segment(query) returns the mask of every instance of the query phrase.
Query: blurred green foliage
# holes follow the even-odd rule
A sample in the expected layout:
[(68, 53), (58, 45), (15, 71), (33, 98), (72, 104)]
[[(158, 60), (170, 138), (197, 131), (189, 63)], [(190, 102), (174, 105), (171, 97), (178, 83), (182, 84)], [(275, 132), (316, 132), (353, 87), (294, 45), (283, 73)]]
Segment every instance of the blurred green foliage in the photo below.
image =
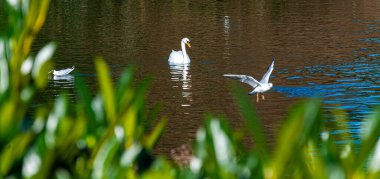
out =
[[(135, 177), (137, 173), (145, 171), (153, 161), (152, 149), (163, 131), (167, 120), (160, 119), (150, 133), (146, 132), (152, 120), (156, 118), (158, 107), (154, 107), (151, 112), (145, 109), (145, 95), (150, 83), (149, 79), (133, 84), (133, 69), (127, 69), (122, 75), (118, 86), (114, 88), (109, 74), (109, 70), (103, 59), (99, 58), (95, 59), (100, 89), (100, 93), (93, 97), (81, 78), (75, 78), (75, 87), (80, 98), (76, 104), (70, 104), (66, 95), (62, 95), (55, 99), (54, 107), (44, 106), (33, 109), (36, 116), (26, 116), (27, 112), (35, 94), (46, 87), (48, 80), (48, 72), (52, 67), (52, 60), (56, 46), (54, 43), (49, 43), (34, 56), (29, 52), (33, 41), (43, 24), (47, 14), (49, 1), (45, 0), (37, 1), (15, 1), (2, 1), (6, 12), (7, 30), (1, 35), (0, 44), (0, 141), (1, 146), (0, 153), (0, 176), (4, 177), (9, 176), (28, 178), (59, 178), (67, 176), (78, 178), (119, 178), (124, 176)], [(147, 162), (139, 163), (140, 158)]]
[[(242, 143), (242, 137), (231, 129), (225, 120), (208, 116), (204, 125), (197, 133), (192, 150), (193, 155), (188, 166), (181, 167), (162, 157), (152, 155), (153, 148), (164, 130), (167, 119), (157, 119), (158, 105), (148, 112), (145, 106), (145, 99), (150, 83), (149, 79), (133, 83), (133, 69), (129, 68), (121, 76), (115, 88), (109, 75), (109, 70), (103, 59), (99, 57), (95, 61), (100, 90), (94, 97), (81, 78), (76, 77), (75, 86), (79, 99), (75, 104), (69, 103), (68, 97), (64, 94), (56, 98), (53, 107), (43, 106), (36, 108), (34, 117), (25, 115), (37, 91), (44, 89), (48, 81), (47, 75), (52, 66), (52, 60), (56, 45), (50, 42), (34, 56), (30, 53), (31, 44), (44, 22), (50, 1), (7, 0), (2, 2), (6, 13), (7, 26), (0, 39), (0, 178), (12, 177), (17, 178), (194, 178), (380, 178), (380, 143), (378, 139), (380, 128), (380, 109), (375, 109), (372, 115), (367, 118), (361, 134), (360, 145), (357, 149), (350, 142), (339, 148), (336, 143), (337, 137), (332, 135), (323, 121), (321, 110), (321, 103), (318, 99), (302, 102), (292, 108), (278, 134), (277, 141), (273, 150), (269, 152), (261, 124), (244, 92), (239, 88), (233, 88), (237, 103), (246, 121), (248, 134), (256, 145), (251, 149), (246, 149)], [(336, 110), (333, 114), (336, 128), (347, 131), (347, 119), (342, 111)], [(158, 121), (152, 129), (151, 125), (152, 121)]]

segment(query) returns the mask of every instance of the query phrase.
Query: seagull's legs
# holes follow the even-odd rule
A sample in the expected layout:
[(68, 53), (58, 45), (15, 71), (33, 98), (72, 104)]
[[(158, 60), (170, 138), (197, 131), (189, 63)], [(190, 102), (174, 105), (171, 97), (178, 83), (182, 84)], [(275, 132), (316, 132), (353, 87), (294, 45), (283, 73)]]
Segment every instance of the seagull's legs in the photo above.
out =
[(265, 100), (265, 98), (263, 94), (262, 95), (262, 99)]
[(259, 93), (257, 93), (257, 100), (256, 100), (258, 104), (259, 100), (259, 95), (258, 97)]

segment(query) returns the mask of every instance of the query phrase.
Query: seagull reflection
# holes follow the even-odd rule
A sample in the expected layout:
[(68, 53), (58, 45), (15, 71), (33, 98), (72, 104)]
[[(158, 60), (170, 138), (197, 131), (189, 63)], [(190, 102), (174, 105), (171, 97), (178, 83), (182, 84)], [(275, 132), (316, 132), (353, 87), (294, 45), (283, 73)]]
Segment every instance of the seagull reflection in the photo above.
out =
[(169, 66), (171, 75), (171, 81), (176, 82), (173, 86), (173, 88), (176, 88), (181, 87), (182, 91), (182, 97), (186, 99), (187, 101), (188, 102), (183, 102), (182, 106), (190, 106), (190, 102), (192, 101), (192, 97), (191, 86), (192, 88), (191, 79), (190, 68), (190, 64), (170, 64), (169, 62)]
[(53, 80), (56, 81), (71, 81), (71, 83), (74, 79), (75, 78), (71, 75), (65, 75), (63, 76), (53, 76)]
[(74, 76), (70, 75), (65, 75), (61, 76), (52, 76), (50, 77), (52, 85), (53, 86), (56, 88), (56, 87), (65, 88), (73, 88), (74, 84)]

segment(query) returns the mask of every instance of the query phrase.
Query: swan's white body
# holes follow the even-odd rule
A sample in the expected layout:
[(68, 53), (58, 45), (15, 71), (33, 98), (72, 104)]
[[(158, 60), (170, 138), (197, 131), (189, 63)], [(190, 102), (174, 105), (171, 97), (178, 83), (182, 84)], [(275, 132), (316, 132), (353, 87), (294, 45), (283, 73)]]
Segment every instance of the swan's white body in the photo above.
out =
[(183, 51), (176, 51), (172, 50), (172, 52), (170, 54), (168, 61), (171, 64), (186, 64), (190, 63), (191, 60), (186, 51), (186, 46), (184, 45), (188, 45), (189, 48), (191, 48), (190, 41), (188, 38), (183, 38), (181, 41), (181, 50)]
[(73, 66), (73, 67), (65, 69), (59, 70), (53, 70), (53, 75), (56, 76), (63, 76), (67, 75), (72, 72), (75, 68), (75, 66)]
[[(274, 68), (274, 63), (275, 59), (274, 58), (271, 64), (268, 68), (266, 73), (264, 75), (260, 81), (260, 82), (253, 78), (253, 77), (245, 75), (228, 74), (224, 74), (225, 77), (230, 77), (228, 78), (236, 79), (244, 83), (246, 83), (253, 87), (254, 89), (249, 93), (250, 95), (257, 94), (257, 103), (259, 100), (259, 96), (258, 98), (259, 93), (263, 93), (270, 90), (273, 86), (273, 84), (271, 83), (269, 83), (269, 79), (272, 72)], [(264, 99), (264, 95), (262, 95), (262, 99)]]

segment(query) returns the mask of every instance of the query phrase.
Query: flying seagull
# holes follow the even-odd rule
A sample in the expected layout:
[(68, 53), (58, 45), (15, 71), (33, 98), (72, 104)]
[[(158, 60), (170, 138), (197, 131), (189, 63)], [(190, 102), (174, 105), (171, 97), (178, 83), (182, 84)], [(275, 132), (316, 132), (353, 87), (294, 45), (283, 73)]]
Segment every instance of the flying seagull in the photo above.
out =
[[(263, 93), (271, 89), (273, 85), (272, 83), (269, 83), (269, 79), (272, 72), (274, 68), (274, 64), (275, 60), (273, 57), (273, 60), (271, 64), (268, 68), (266, 72), (260, 81), (260, 82), (253, 78), (253, 77), (245, 75), (229, 74), (224, 74), (223, 76), (238, 80), (244, 83), (246, 83), (253, 87), (254, 89), (248, 94), (252, 95), (257, 94), (257, 102), (259, 102), (259, 93)], [(263, 94), (262, 95), (262, 99), (265, 100), (265, 98)]]

